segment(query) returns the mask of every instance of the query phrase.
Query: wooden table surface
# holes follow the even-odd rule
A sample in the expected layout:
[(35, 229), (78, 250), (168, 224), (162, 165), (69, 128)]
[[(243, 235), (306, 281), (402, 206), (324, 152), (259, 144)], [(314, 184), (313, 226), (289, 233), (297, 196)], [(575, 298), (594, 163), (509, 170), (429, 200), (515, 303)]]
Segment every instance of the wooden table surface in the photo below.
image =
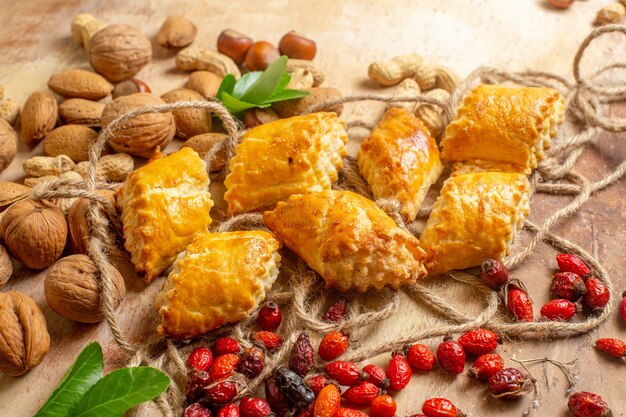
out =
[[(488, 65), (510, 70), (539, 69), (571, 77), (571, 62), (581, 40), (589, 33), (596, 10), (610, 1), (578, 1), (565, 13), (550, 9), (537, 0), (512, 1), (492, 0), (459, 1), (455, 0), (338, 1), (334, 0), (302, 1), (274, 0), (255, 2), (240, 0), (218, 1), (162, 1), (0, 0), (0, 80), (7, 96), (22, 104), (32, 92), (46, 89), (47, 80), (54, 72), (71, 67), (89, 68), (84, 51), (70, 38), (69, 24), (75, 14), (88, 11), (106, 22), (137, 25), (153, 41), (154, 57), (152, 63), (138, 74), (159, 95), (185, 84), (186, 74), (175, 69), (173, 55), (154, 43), (154, 38), (167, 14), (186, 14), (199, 28), (196, 45), (214, 48), (218, 33), (225, 28), (235, 28), (256, 38), (277, 42), (285, 31), (296, 29), (318, 41), (317, 64), (327, 73), (326, 85), (337, 87), (344, 93), (368, 91), (386, 92), (367, 81), (367, 66), (371, 61), (417, 51), (431, 62), (448, 66), (463, 76), (478, 66)], [(48, 307), (43, 292), (43, 273), (29, 271), (16, 263), (16, 274), (4, 290), (16, 289), (33, 296), (45, 314), (52, 341), (50, 351), (41, 365), (21, 378), (0, 376), (0, 416), (23, 417), (32, 415), (47, 397), (84, 344), (95, 338), (102, 343), (109, 368), (123, 359), (106, 325), (81, 325), (61, 318)], [(564, 362), (579, 359), (573, 369), (582, 377), (577, 389), (598, 392), (612, 405), (615, 417), (626, 415), (626, 361), (602, 357), (591, 346), (598, 337), (626, 337), (626, 326), (615, 313), (596, 331), (576, 338), (508, 341), (499, 349), (509, 365), (515, 365), (508, 358), (550, 357)], [(619, 292), (626, 288), (626, 217), (625, 180), (595, 195), (576, 215), (560, 222), (554, 230), (594, 253), (606, 264)], [(519, 416), (530, 401), (528, 397), (514, 403), (491, 399), (484, 385), (464, 375), (453, 378), (438, 369), (428, 374), (414, 376), (409, 387), (397, 395), (399, 417), (417, 412), (426, 398), (445, 395), (472, 416)], [(158, 319), (152, 308), (153, 297), (165, 281), (161, 278), (147, 288), (129, 270), (125, 270), (128, 294), (118, 311), (121, 327), (136, 343), (153, 334)], [(600, 179), (626, 157), (626, 137), (606, 134), (597, 138), (575, 168), (592, 179)], [(401, 309), (394, 317), (354, 336), (363, 344), (378, 338), (390, 338), (410, 328), (441, 322), (432, 312), (403, 298)], [(549, 281), (555, 267), (554, 250), (542, 244), (529, 261), (515, 273), (529, 288), (537, 308), (549, 299)], [(543, 398), (541, 408), (533, 415), (566, 417), (566, 380), (556, 367), (537, 364), (530, 369), (538, 379)], [(465, 310), (476, 311), (481, 307), (463, 288), (447, 280), (427, 280), (427, 284)], [(624, 56), (626, 42), (618, 34), (602, 40), (586, 59), (590, 66), (605, 63), (608, 56)], [(570, 198), (537, 196), (533, 199), (531, 219), (538, 222), (566, 203)], [(372, 103), (348, 104), (343, 117), (373, 122), (381, 113), (383, 106)], [(20, 166), (25, 158), (41, 153), (41, 145), (31, 150), (20, 143), (18, 156), (0, 176), (0, 180), (19, 180), (24, 177)], [(523, 232), (514, 250), (529, 239)], [(359, 137), (354, 137), (349, 150), (354, 154)], [(625, 115), (626, 111), (614, 108), (613, 112)]]

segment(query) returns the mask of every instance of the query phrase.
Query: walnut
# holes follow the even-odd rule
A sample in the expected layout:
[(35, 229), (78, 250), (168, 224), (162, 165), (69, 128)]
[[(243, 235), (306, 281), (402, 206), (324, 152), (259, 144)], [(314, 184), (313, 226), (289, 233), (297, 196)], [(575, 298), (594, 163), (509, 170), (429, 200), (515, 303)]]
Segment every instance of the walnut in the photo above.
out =
[[(88, 220), (89, 200), (85, 198), (78, 198), (71, 206), (67, 214), (69, 236), (70, 246), (75, 254), (87, 254), (87, 245), (89, 237), (89, 225)], [(98, 194), (108, 199), (112, 207), (115, 207), (115, 193), (109, 190), (99, 190)], [(102, 205), (98, 203), (102, 216), (107, 216)], [(114, 240), (114, 234), (109, 230), (112, 240)]]
[(17, 135), (15, 131), (9, 123), (2, 119), (0, 119), (0, 171), (3, 171), (12, 161), (16, 154), (17, 148)]
[[(101, 285), (97, 267), (89, 257), (81, 254), (67, 256), (59, 261), (47, 272), (44, 284), (46, 298), (51, 308), (60, 315), (70, 320), (85, 323), (95, 323), (105, 319)], [(123, 278), (117, 269), (111, 267), (113, 282), (113, 307), (117, 308), (125, 295), (125, 287)]]
[(0, 288), (2, 288), (8, 281), (11, 277), (13, 272), (12, 260), (8, 252), (4, 246), (0, 245)]
[(67, 235), (67, 224), (62, 211), (51, 202), (27, 199), (17, 202), (7, 209), (0, 223), (0, 232), (10, 253), (28, 267), (34, 269), (44, 269), (53, 264), (61, 255), (65, 246)]
[(16, 291), (10, 291), (6, 293), (0, 293), (0, 371), (12, 376), (20, 376), (41, 363), (49, 348), (50, 340), (44, 315), (31, 297)]

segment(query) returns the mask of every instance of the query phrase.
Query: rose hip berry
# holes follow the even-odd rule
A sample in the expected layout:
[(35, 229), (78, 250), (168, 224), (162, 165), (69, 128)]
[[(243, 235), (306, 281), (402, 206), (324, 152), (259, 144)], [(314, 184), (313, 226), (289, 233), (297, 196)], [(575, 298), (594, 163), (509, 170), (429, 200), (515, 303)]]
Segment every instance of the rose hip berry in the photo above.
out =
[(360, 405), (367, 405), (371, 403), (379, 394), (379, 388), (370, 382), (364, 381), (359, 384), (348, 389), (343, 393), (343, 398), (349, 402), (353, 404)]
[(341, 402), (341, 395), (339, 389), (333, 385), (326, 385), (320, 392), (315, 401), (313, 416), (316, 417), (333, 417), (338, 410)]
[(188, 402), (191, 403), (199, 399), (203, 394), (206, 387), (210, 384), (211, 380), (209, 373), (205, 371), (192, 371), (189, 376), (186, 389), (186, 397)]
[(590, 277), (585, 281), (586, 293), (584, 299), (586, 305), (593, 310), (602, 309), (608, 302), (610, 298), (610, 295), (608, 290), (604, 283), (598, 279), (594, 277)]
[(472, 367), (469, 371), (470, 376), (474, 377), (481, 380), (487, 380), (496, 373), (504, 368), (504, 361), (499, 354), (486, 354), (477, 358)]
[(344, 408), (340, 407), (337, 411), (334, 417), (369, 417), (364, 413), (360, 411), (348, 408)]
[(555, 274), (554, 274), (551, 286), (551, 292), (559, 298), (574, 302), (581, 298), (586, 292), (585, 282), (579, 275), (572, 272), (560, 272)]
[(238, 384), (234, 382), (225, 380), (219, 382), (213, 383), (206, 388), (205, 393), (206, 397), (209, 402), (213, 404), (222, 405), (227, 404), (233, 401), (239, 392), (240, 388)]
[(422, 413), (427, 417), (459, 417), (463, 416), (452, 402), (446, 399), (442, 398), (433, 398), (426, 400), (422, 406)]
[(370, 405), (370, 417), (394, 417), (397, 407), (395, 400), (389, 395), (380, 395), (373, 400)]
[(598, 349), (611, 356), (620, 358), (621, 357), (626, 357), (626, 343), (618, 339), (612, 338), (604, 338), (596, 340), (596, 346)]
[(324, 316), (324, 321), (331, 323), (335, 323), (340, 321), (344, 318), (347, 308), (348, 301), (345, 297), (341, 297), (334, 303), (329, 307)]
[(494, 398), (510, 399), (514, 399), (525, 394), (529, 390), (531, 383), (529, 379), (520, 371), (514, 368), (506, 368), (497, 372), (489, 378), (489, 387), (491, 394)]
[(439, 345), (436, 353), (437, 359), (442, 368), (453, 374), (459, 374), (463, 372), (465, 364), (465, 352), (462, 346), (457, 342), (450, 340), (446, 340)]
[(336, 381), (343, 386), (354, 386), (363, 381), (363, 375), (359, 368), (355, 363), (344, 361), (335, 361), (327, 364), (324, 368), (326, 374), (332, 379)]
[(240, 417), (240, 413), (237, 404), (233, 403), (230, 403), (220, 408), (217, 414), (217, 417)]
[(374, 364), (370, 364), (363, 367), (363, 373), (367, 376), (366, 380), (371, 383), (381, 388), (388, 388), (390, 383), (388, 378), (386, 377), (385, 370), (381, 367)]
[(193, 403), (185, 408), (183, 413), (183, 417), (211, 417), (211, 411), (199, 403)]
[(244, 350), (240, 358), (240, 362), (238, 366), (238, 371), (244, 375), (249, 378), (254, 378), (259, 375), (262, 371), (264, 367), (265, 363), (265, 355), (263, 351), (259, 348), (254, 346)]
[(622, 299), (620, 307), (620, 314), (622, 319), (626, 324), (626, 290), (622, 295), (623, 298)]
[(327, 333), (321, 341), (318, 349), (318, 353), (321, 358), (327, 361), (333, 360), (345, 353), (349, 345), (349, 338), (347, 334), (339, 331), (332, 331)]
[(568, 407), (574, 417), (612, 417), (613, 414), (606, 403), (601, 396), (588, 392), (578, 392), (571, 395), (568, 400)]
[(562, 272), (571, 272), (575, 273), (584, 278), (590, 274), (590, 270), (578, 256), (571, 254), (560, 253), (556, 257), (559, 268)]
[(198, 371), (204, 371), (208, 370), (211, 366), (213, 362), (213, 355), (210, 349), (206, 347), (197, 347), (190, 353), (187, 359), (187, 362), (190, 367)]
[(232, 338), (228, 337), (223, 337), (216, 340), (213, 346), (213, 351), (216, 357), (221, 356), (227, 354), (236, 354), (240, 353), (241, 349), (240, 345), (238, 341)]
[(273, 350), (282, 345), (283, 340), (280, 336), (275, 333), (268, 331), (260, 331), (255, 333), (254, 339), (262, 343), (265, 348), (269, 351)]
[(497, 260), (493, 259), (486, 259), (481, 265), (481, 281), (487, 286), (495, 290), (497, 290), (509, 280), (508, 272), (506, 268), (503, 263)]
[(495, 351), (500, 340), (499, 336), (490, 330), (479, 328), (465, 333), (458, 339), (458, 343), (462, 346), (465, 352), (478, 356), (486, 354)]
[(290, 409), (289, 403), (276, 377), (269, 377), (264, 382), (264, 387), (265, 397), (271, 408), (278, 416), (282, 416), (288, 413)]
[(272, 411), (267, 401), (263, 399), (250, 397), (245, 397), (240, 400), (239, 409), (241, 417), (267, 417)]
[(305, 385), (301, 377), (291, 370), (286, 368), (281, 368), (276, 371), (276, 376), (285, 396), (286, 396), (290, 403), (299, 408), (303, 408), (312, 403), (315, 399), (315, 395), (311, 389)]
[(226, 354), (217, 357), (214, 362), (209, 371), (210, 375), (212, 381), (216, 381), (227, 377), (231, 375), (237, 368), (240, 362), (240, 357), (234, 354)]
[(576, 306), (571, 302), (567, 300), (563, 299), (556, 299), (550, 301), (543, 306), (540, 311), (542, 316), (549, 320), (563, 321), (567, 321), (571, 319), (576, 313)]
[(301, 332), (298, 337), (290, 353), (289, 362), (289, 368), (302, 377), (303, 377), (309, 372), (313, 365), (314, 361), (314, 350), (307, 332)]
[(532, 301), (525, 290), (520, 285), (510, 284), (506, 288), (506, 306), (509, 314), (515, 321), (522, 322), (532, 322), (534, 319)]
[(305, 407), (300, 409), (296, 415), (296, 417), (313, 417), (314, 411), (314, 403), (311, 403), (306, 406)]
[(276, 303), (272, 301), (267, 301), (264, 305), (259, 311), (257, 321), (262, 330), (269, 331), (274, 331), (278, 329), (282, 320), (282, 314), (279, 307)]
[(403, 354), (397, 352), (392, 354), (392, 356), (386, 368), (386, 375), (389, 380), (391, 389), (398, 391), (404, 389), (408, 384), (412, 375), (412, 371), (409, 363)]
[(436, 358), (434, 354), (429, 347), (423, 344), (416, 344), (408, 348), (406, 353), (407, 359), (409, 363), (414, 369), (422, 371), (428, 371), (432, 370), (436, 362)]

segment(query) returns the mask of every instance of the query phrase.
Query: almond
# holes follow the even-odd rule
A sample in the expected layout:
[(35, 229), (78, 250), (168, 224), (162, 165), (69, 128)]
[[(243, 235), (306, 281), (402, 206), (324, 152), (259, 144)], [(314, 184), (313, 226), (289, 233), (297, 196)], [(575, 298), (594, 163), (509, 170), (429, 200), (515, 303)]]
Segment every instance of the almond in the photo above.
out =
[[(328, 101), (340, 98), (341, 94), (337, 89), (326, 87), (314, 87), (307, 90), (310, 94), (309, 96), (298, 99), (290, 100), (274, 103), (271, 108), (281, 117), (285, 118), (303, 114), (315, 106)], [(323, 110), (328, 111), (335, 112), (340, 116), (344, 106), (340, 104)]]
[(45, 92), (34, 92), (27, 100), (21, 114), (21, 128), (22, 138), (28, 146), (34, 146), (49, 132), (55, 127), (58, 115), (58, 108), (56, 100), (52, 94)]
[(91, 145), (97, 137), (97, 133), (92, 129), (85, 126), (77, 125), (64, 125), (53, 130), (47, 134), (43, 141), (43, 150), (46, 155), (53, 156), (64, 154), (70, 157), (74, 162), (87, 161), (89, 158), (88, 152)]
[(24, 185), (11, 182), (0, 182), (0, 211), (4, 211), (9, 206), (14, 203), (21, 200), (25, 199), (29, 196), (31, 192), (31, 188)]
[(12, 161), (15, 156), (17, 149), (17, 135), (15, 131), (7, 121), (0, 119), (0, 171), (3, 171)]
[(99, 127), (102, 113), (105, 107), (105, 104), (89, 100), (74, 98), (62, 102), (58, 107), (58, 111), (64, 123), (69, 124), (83, 125), (90, 127)]
[(100, 75), (96, 73), (80, 69), (68, 69), (55, 74), (48, 80), (48, 87), (55, 92), (64, 97), (71, 98), (81, 98), (93, 100), (99, 100), (109, 95), (113, 89), (113, 85)]
[[(171, 111), (176, 122), (177, 136), (184, 138), (188, 138), (199, 134), (206, 133), (211, 131), (212, 123), (210, 112), (204, 109), (194, 109), (190, 108)], [(206, 101), (197, 91), (183, 88), (173, 90), (161, 96), (164, 101), (168, 103), (173, 103), (181, 101)]]
[[(205, 158), (207, 153), (217, 144), (222, 141), (227, 139), (229, 135), (222, 133), (205, 133), (197, 136), (193, 136), (183, 143), (182, 147), (190, 147), (196, 151), (203, 160)], [(214, 172), (222, 170), (226, 164), (226, 149), (223, 147), (216, 155), (210, 166), (210, 171)]]
[(196, 91), (204, 98), (212, 98), (216, 96), (219, 87), (222, 81), (222, 77), (214, 73), (207, 71), (194, 71), (189, 76), (189, 78), (186, 84), (186, 88)]
[(157, 42), (163, 47), (170, 49), (177, 49), (185, 47), (191, 44), (195, 39), (197, 32), (197, 28), (190, 20), (183, 16), (175, 15), (167, 18), (163, 24), (157, 36)]

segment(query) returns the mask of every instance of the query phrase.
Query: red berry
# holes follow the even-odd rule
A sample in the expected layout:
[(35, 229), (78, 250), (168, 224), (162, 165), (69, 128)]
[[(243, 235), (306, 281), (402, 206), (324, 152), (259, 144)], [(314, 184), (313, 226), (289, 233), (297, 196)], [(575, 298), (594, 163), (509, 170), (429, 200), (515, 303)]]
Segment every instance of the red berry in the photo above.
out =
[(329, 307), (324, 316), (324, 321), (331, 323), (335, 323), (340, 321), (344, 318), (346, 311), (348, 302), (346, 298), (342, 297)]
[(265, 397), (271, 408), (277, 415), (282, 416), (288, 413), (290, 409), (289, 403), (277, 379), (273, 377), (269, 377), (264, 381)]
[(515, 321), (524, 322), (531, 322), (534, 320), (533, 315), (533, 310), (532, 301), (524, 289), (514, 284), (507, 285), (506, 307), (510, 315)]
[(237, 354), (242, 350), (238, 341), (232, 338), (228, 337), (223, 337), (216, 340), (213, 346), (213, 351), (216, 357), (227, 354)]
[(626, 343), (618, 339), (612, 338), (604, 338), (596, 340), (596, 346), (597, 348), (611, 356), (620, 358), (621, 357), (626, 357)]
[(336, 385), (336, 383), (332, 380), (323, 375), (318, 375), (309, 379), (305, 382), (307, 386), (311, 389), (316, 397), (322, 389), (326, 386), (331, 384)]
[(240, 400), (239, 409), (241, 417), (265, 417), (271, 414), (271, 410), (270, 406), (266, 400), (259, 398), (245, 397)]
[(259, 348), (254, 346), (244, 350), (240, 358), (240, 362), (238, 366), (238, 371), (244, 375), (249, 378), (254, 378), (259, 375), (262, 371), (264, 367), (265, 361), (265, 355), (263, 351)]
[(341, 396), (339, 389), (332, 385), (328, 385), (321, 390), (315, 401), (313, 412), (314, 417), (332, 417), (337, 412), (341, 402)]
[(205, 371), (192, 371), (189, 376), (187, 383), (186, 391), (186, 395), (187, 401), (191, 403), (194, 402), (200, 398), (204, 392), (204, 389), (210, 384), (211, 380), (209, 373)]
[(268, 301), (259, 311), (257, 319), (258, 323), (262, 330), (269, 331), (273, 331), (277, 330), (282, 320), (282, 314), (279, 307), (276, 303), (272, 301)]
[(470, 375), (478, 379), (487, 380), (496, 373), (504, 368), (504, 361), (499, 354), (486, 354), (477, 358), (469, 372)]
[(254, 337), (257, 341), (261, 342), (266, 349), (270, 351), (282, 345), (283, 340), (280, 336), (275, 333), (268, 331), (260, 331), (255, 333)]
[(578, 392), (570, 395), (568, 402), (568, 407), (574, 417), (611, 417), (614, 415), (609, 408), (607, 403), (603, 400), (601, 396), (588, 392)]
[(370, 382), (378, 387), (385, 388), (389, 388), (389, 381), (386, 377), (385, 370), (381, 367), (374, 364), (370, 364), (363, 367), (363, 371), (367, 376), (366, 381)]
[(314, 350), (307, 332), (301, 332), (298, 337), (290, 353), (289, 362), (289, 368), (301, 377), (304, 377), (309, 372), (313, 365), (314, 361)]
[(211, 411), (199, 403), (193, 403), (185, 408), (183, 413), (183, 417), (211, 417)]
[(412, 371), (409, 363), (403, 354), (399, 353), (393, 353), (386, 370), (386, 375), (389, 380), (391, 389), (396, 390), (401, 390), (407, 386), (412, 375)]
[(213, 362), (213, 357), (212, 353), (210, 349), (206, 347), (196, 347), (189, 355), (187, 361), (188, 365), (192, 368), (199, 371), (205, 371), (210, 368)]
[(428, 371), (432, 370), (436, 362), (436, 358), (432, 351), (431, 351), (429, 347), (423, 344), (415, 344), (408, 349), (406, 354), (408, 362), (414, 369), (422, 371)]
[(413, 414), (408, 417), (428, 417), (424, 414), (420, 413), (416, 414)]
[(311, 403), (306, 406), (300, 409), (296, 417), (313, 417), (314, 415), (314, 403)]
[(590, 274), (590, 270), (578, 256), (571, 254), (560, 253), (556, 257), (559, 268), (562, 272), (571, 272), (575, 273), (584, 278)]
[(514, 368), (506, 368), (497, 372), (489, 378), (489, 388), (492, 396), (496, 398), (509, 399), (514, 399), (525, 394), (530, 388), (531, 382), (522, 372)]
[(213, 383), (205, 390), (205, 394), (207, 399), (210, 403), (220, 405), (227, 404), (233, 401), (239, 392), (241, 387), (236, 383), (228, 380), (218, 381), (220, 382)]
[(447, 371), (453, 374), (459, 374), (463, 372), (465, 364), (465, 352), (462, 346), (458, 343), (451, 340), (447, 340), (440, 344), (436, 353), (439, 364)]
[(572, 272), (560, 272), (555, 274), (554, 274), (551, 286), (552, 293), (559, 298), (565, 299), (569, 301), (574, 302), (581, 298), (586, 292), (585, 282), (579, 275)]
[(321, 358), (327, 361), (333, 360), (342, 355), (347, 350), (349, 343), (349, 338), (347, 334), (339, 331), (331, 331), (325, 335), (320, 344), (318, 349), (318, 353)]
[(334, 417), (369, 417), (364, 413), (360, 411), (348, 408), (342, 408), (340, 407), (337, 411)]
[(343, 386), (353, 386), (359, 384), (363, 379), (362, 374), (358, 366), (352, 362), (340, 361), (335, 361), (327, 364), (324, 369), (327, 375), (332, 379), (333, 379)]
[(576, 313), (576, 306), (571, 302), (567, 300), (563, 299), (556, 299), (550, 301), (543, 306), (540, 311), (542, 316), (549, 320), (566, 321), (570, 320)]
[(227, 377), (231, 375), (237, 368), (240, 362), (239, 356), (232, 354), (226, 354), (217, 357), (214, 362), (210, 369), (210, 376), (212, 381), (216, 381)]
[(626, 290), (623, 295), (623, 296), (620, 307), (620, 314), (622, 319), (626, 324)]
[(426, 417), (458, 417), (463, 416), (452, 402), (446, 399), (442, 398), (432, 398), (425, 401), (422, 407), (422, 411)]
[(220, 408), (217, 414), (217, 417), (240, 417), (239, 409), (236, 403), (230, 403)]
[(584, 297), (585, 304), (590, 308), (594, 310), (598, 309), (602, 309), (608, 302), (610, 298), (610, 295), (608, 290), (604, 283), (595, 277), (591, 277), (586, 280), (585, 285), (586, 289), (586, 293)]
[(497, 290), (509, 280), (509, 276), (506, 268), (503, 263), (497, 260), (493, 259), (486, 259), (481, 265), (481, 279), (484, 284), (492, 289)]
[(394, 417), (397, 407), (395, 400), (391, 396), (387, 395), (382, 395), (377, 397), (371, 402), (370, 407), (370, 417)]
[(370, 382), (364, 381), (358, 385), (348, 388), (343, 394), (343, 398), (349, 402), (353, 404), (360, 405), (367, 405), (371, 403), (379, 394), (379, 388)]
[(475, 330), (469, 331), (464, 334), (458, 339), (458, 343), (462, 346), (465, 352), (478, 356), (486, 354), (495, 351), (500, 340), (499, 335), (489, 330), (480, 328)]

